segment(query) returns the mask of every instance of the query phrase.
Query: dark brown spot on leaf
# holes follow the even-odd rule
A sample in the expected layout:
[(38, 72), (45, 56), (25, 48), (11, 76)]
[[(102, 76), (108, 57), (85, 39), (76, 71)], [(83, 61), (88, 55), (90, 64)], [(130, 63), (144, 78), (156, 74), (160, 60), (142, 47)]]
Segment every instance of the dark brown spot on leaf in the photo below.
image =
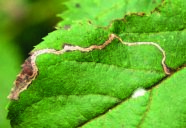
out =
[(33, 67), (32, 69), (31, 61), (30, 57), (26, 60), (25, 61), (25, 62), (22, 66), (23, 70), (22, 68), (22, 73), (20, 74), (32, 76), (33, 72)]

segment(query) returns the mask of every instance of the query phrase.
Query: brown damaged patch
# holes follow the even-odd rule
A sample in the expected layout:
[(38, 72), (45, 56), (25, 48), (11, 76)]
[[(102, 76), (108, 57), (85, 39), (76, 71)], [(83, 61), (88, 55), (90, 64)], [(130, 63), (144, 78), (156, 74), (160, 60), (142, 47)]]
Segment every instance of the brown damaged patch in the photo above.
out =
[(131, 12), (133, 13), (127, 13), (126, 16), (145, 16), (146, 15), (145, 12), (133, 12), (135, 13)]
[(22, 71), (21, 72), (17, 77), (14, 83), (14, 87), (13, 87), (9, 96), (7, 97), (10, 99), (18, 100), (19, 96), (20, 93), (26, 89), (27, 89), (28, 86), (35, 77), (37, 74), (37, 72), (34, 72), (33, 67), (31, 63), (31, 57), (27, 58), (29, 59), (26, 59), (24, 63), (21, 67), (22, 67)]

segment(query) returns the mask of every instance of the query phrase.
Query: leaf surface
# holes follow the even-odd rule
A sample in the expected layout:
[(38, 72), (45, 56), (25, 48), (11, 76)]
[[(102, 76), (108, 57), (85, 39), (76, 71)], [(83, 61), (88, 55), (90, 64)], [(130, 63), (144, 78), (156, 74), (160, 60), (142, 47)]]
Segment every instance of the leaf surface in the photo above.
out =
[(82, 126), (84, 128), (101, 127), (110, 128), (108, 127), (116, 128), (121, 127), (134, 128), (138, 127), (147, 128), (151, 127), (152, 128), (158, 128), (156, 127), (163, 128), (177, 127), (181, 128), (186, 126), (186, 121), (185, 123), (186, 115), (186, 110), (183, 108), (186, 108), (186, 104), (184, 104), (186, 100), (185, 91), (186, 91), (185, 87), (186, 79), (182, 79), (186, 74), (186, 68), (183, 69), (172, 76), (168, 78), (160, 84), (156, 85), (157, 86), (151, 89), (142, 97), (136, 98), (137, 99), (132, 98), (122, 103), (105, 114), (93, 120)]
[(142, 1), (134, 0), (130, 1), (124, 0), (116, 0), (118, 1), (110, 0), (109, 2), (106, 0), (98, 1), (100, 0), (94, 0), (88, 1), (84, 0), (80, 1), (74, 0), (65, 3), (65, 5), (70, 9), (65, 12), (59, 15), (59, 16), (63, 18), (65, 17), (65, 19), (57, 25), (64, 27), (62, 26), (67, 26), (72, 24), (81, 20), (86, 20), (95, 24), (99, 26), (106, 26), (110, 24), (110, 21), (112, 21), (116, 19), (120, 19), (124, 17), (127, 13), (129, 15), (133, 13), (139, 13), (139, 15), (145, 13), (150, 14), (152, 10), (156, 8), (157, 6), (161, 6), (162, 2), (161, 0), (152, 1), (146, 0), (140, 0)]
[[(104, 7), (99, 11), (106, 15), (95, 21), (95, 16), (92, 17), (85, 17), (85, 6), (81, 6), (81, 11), (77, 14), (85, 18), (71, 24), (70, 29), (59, 29), (49, 34), (32, 52), (42, 49), (49, 48), (59, 50), (66, 44), (84, 47), (88, 47), (91, 45), (101, 45), (107, 40), (109, 35), (113, 33), (119, 36), (125, 41), (134, 42), (145, 41), (157, 43), (166, 51), (166, 64), (176, 71), (167, 78), (161, 66), (162, 55), (160, 51), (155, 47), (151, 45), (129, 46), (124, 45), (116, 39), (111, 42), (108, 46), (101, 50), (94, 50), (90, 52), (82, 52), (78, 51), (68, 52), (60, 55), (48, 54), (44, 54), (37, 57), (36, 62), (40, 73), (25, 92), (21, 93), (19, 101), (14, 101), (10, 104), (8, 117), (11, 121), (12, 127), (76, 127), (80, 126), (87, 127), (136, 127), (149, 127), (149, 123), (155, 126), (162, 128), (169, 122), (169, 127), (185, 127), (185, 109), (180, 109), (185, 107), (183, 104), (186, 100), (184, 93), (185, 78), (184, 80), (185, 69), (183, 68), (178, 72), (178, 67), (183, 67), (186, 62), (186, 36), (185, 23), (186, 15), (185, 5), (182, 0), (174, 1), (166, 0), (162, 3), (146, 8), (146, 14), (142, 16), (136, 13), (130, 15), (120, 10), (128, 6), (121, 5), (117, 6), (111, 11), (105, 11)], [(147, 89), (149, 91), (143, 96), (132, 100), (131, 96), (138, 87)], [(118, 11), (120, 16), (113, 17), (113, 10)], [(178, 116), (182, 117), (174, 124), (170, 123)], [(109, 22), (111, 24), (107, 28), (98, 26), (108, 25)], [(87, 1), (82, 4), (89, 5), (92, 3)], [(168, 104), (172, 104), (170, 110), (167, 109)], [(93, 23), (86, 22), (89, 18)], [(91, 10), (88, 16), (93, 16)], [(132, 7), (137, 4), (133, 1)], [(75, 16), (74, 20), (69, 16), (73, 21), (77, 21)], [(95, 7), (93, 3), (90, 9)], [(101, 21), (107, 21), (106, 25)], [(68, 22), (66, 19), (63, 25)], [(178, 101), (178, 108), (175, 101)], [(69, 1), (69, 6), (73, 4)], [(94, 15), (99, 15), (96, 11)], [(167, 115), (169, 118), (164, 119)], [(72, 12), (74, 10), (69, 7)], [(174, 84), (175, 80), (178, 84)], [(139, 11), (138, 9), (133, 11)]]

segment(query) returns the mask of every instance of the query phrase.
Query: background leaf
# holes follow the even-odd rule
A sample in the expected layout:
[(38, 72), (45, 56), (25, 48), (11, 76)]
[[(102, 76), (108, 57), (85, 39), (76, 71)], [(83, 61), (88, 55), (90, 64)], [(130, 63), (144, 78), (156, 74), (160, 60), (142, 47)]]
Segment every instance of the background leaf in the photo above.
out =
[(159, 6), (164, 3), (160, 0), (153, 1), (145, 0), (137, 1), (139, 0), (126, 1), (128, 0), (116, 0), (118, 1), (110, 0), (109, 2), (106, 0), (99, 1), (97, 0), (86, 1), (86, 0), (79, 1), (77, 0), (71, 0), (65, 3), (65, 5), (70, 9), (65, 12), (59, 15), (61, 17), (65, 19), (63, 21), (59, 23), (59, 26), (67, 26), (72, 24), (81, 20), (84, 20), (89, 21), (99, 26), (106, 26), (110, 24), (110, 22), (116, 19), (120, 19), (124, 17), (127, 13), (129, 15), (133, 13), (138, 13), (139, 11), (139, 15), (145, 13), (150, 14), (155, 7)]
[(14, 46), (11, 42), (12, 41), (8, 40), (5, 36), (2, 37), (0, 36), (1, 41), (0, 46), (0, 86), (0, 98), (1, 96), (0, 106), (1, 110), (0, 108), (0, 127), (4, 127), (8, 128), (10, 127), (9, 122), (6, 118), (7, 112), (7, 105), (9, 102), (8, 98), (7, 100), (7, 95), (8, 95), (13, 82), (16, 77), (17, 72), (18, 73), (20, 65), (22, 58), (19, 51), (18, 47)]

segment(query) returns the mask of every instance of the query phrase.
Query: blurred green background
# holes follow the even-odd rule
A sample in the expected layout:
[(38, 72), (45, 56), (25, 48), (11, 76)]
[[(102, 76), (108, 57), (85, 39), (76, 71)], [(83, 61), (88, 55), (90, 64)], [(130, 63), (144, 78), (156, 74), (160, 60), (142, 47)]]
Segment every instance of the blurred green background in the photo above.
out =
[(62, 4), (67, 0), (6, 0), (0, 0), (0, 58), (0, 128), (10, 128), (9, 122), (6, 118), (7, 114), (7, 108), (9, 101), (7, 97), (13, 85), (13, 81), (15, 80), (17, 75), (21, 69), (20, 65), (21, 65), (28, 56), (28, 54), (33, 48), (37, 44), (42, 41), (42, 38), (55, 29), (55, 25), (62, 19), (58, 18), (56, 15), (66, 10), (65, 6)]

